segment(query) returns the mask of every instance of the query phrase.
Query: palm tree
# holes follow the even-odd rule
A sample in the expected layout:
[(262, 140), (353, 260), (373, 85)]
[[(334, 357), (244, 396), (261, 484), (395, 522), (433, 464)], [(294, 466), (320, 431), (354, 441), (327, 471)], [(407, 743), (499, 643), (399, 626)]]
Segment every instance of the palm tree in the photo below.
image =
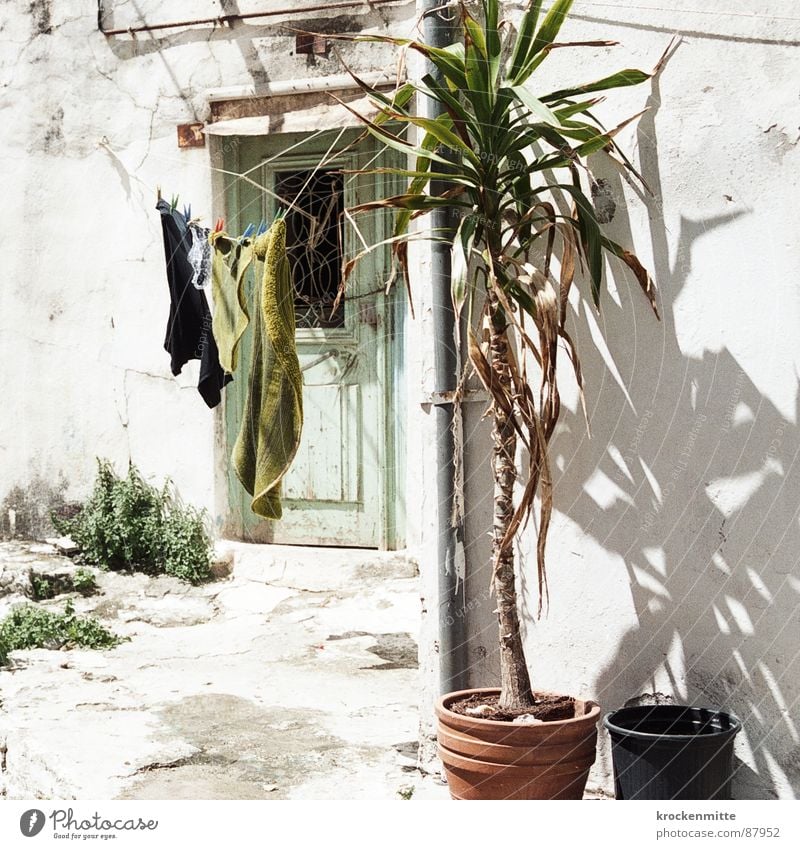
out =
[[(481, 21), (461, 5), (461, 40), (441, 49), (420, 41), (382, 36), (357, 37), (420, 52), (437, 72), (398, 87), (391, 97), (354, 78), (380, 110), (375, 120), (358, 116), (377, 140), (411, 158), (416, 164), (406, 169), (381, 169), (409, 180), (405, 193), (356, 206), (354, 213), (386, 207), (398, 210), (391, 244), (394, 255), (408, 280), (407, 247), (412, 219), (443, 206), (458, 212), (456, 234), (431, 233), (431, 237), (452, 239), (452, 299), (458, 317), (467, 306), (467, 347), (470, 363), (490, 395), (493, 432), (494, 519), (493, 524), (493, 588), (497, 601), (501, 678), (500, 707), (517, 712), (535, 704), (522, 642), (515, 587), (514, 538), (539, 500), (537, 563), (540, 611), (547, 594), (545, 549), (553, 502), (548, 450), (560, 413), (557, 362), (560, 349), (566, 351), (583, 399), (582, 365), (567, 327), (568, 298), (577, 276), (588, 279), (592, 301), (599, 310), (606, 252), (628, 265), (657, 316), (654, 284), (636, 256), (604, 235), (585, 187), (595, 183), (585, 158), (602, 150), (616, 159), (622, 169), (644, 183), (613, 138), (639, 114), (608, 130), (592, 114), (604, 91), (644, 82), (655, 74), (629, 69), (595, 81), (542, 93), (533, 86), (534, 73), (555, 49), (614, 45), (608, 41), (563, 43), (555, 41), (573, 0), (556, 0), (539, 24), (542, 1), (531, 0), (516, 33), (498, 20), (499, 0), (481, 0)], [(439, 110), (438, 118), (425, 117), (412, 109), (414, 93), (432, 98)], [(518, 442), (525, 446), (526, 468), (517, 467)], [(515, 506), (513, 493), (519, 476), (525, 485)], [(408, 127), (418, 130), (418, 144), (405, 138)]]

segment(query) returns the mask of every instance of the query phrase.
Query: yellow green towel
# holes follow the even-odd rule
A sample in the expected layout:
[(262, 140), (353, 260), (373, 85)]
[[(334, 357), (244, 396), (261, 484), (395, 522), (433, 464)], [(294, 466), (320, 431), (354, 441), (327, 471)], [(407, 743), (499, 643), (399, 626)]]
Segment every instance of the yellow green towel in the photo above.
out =
[(212, 291), (213, 305), (212, 332), (218, 348), (220, 364), (225, 372), (232, 373), (236, 370), (238, 358), (238, 345), (249, 323), (244, 286), (246, 273), (253, 259), (253, 244), (251, 240), (235, 241), (222, 232), (214, 232), (208, 237), (213, 249), (212, 268)]
[(237, 475), (251, 497), (253, 513), (268, 519), (279, 519), (282, 514), (281, 500), (281, 481), (290, 466), (299, 445), (302, 427), (302, 377), (298, 361), (295, 339), (294, 294), (286, 251), (286, 224), (281, 218), (254, 241), (254, 257), (264, 260), (263, 284), (256, 287), (253, 322), (253, 354), (248, 392), (240, 431), (233, 449), (232, 461)]

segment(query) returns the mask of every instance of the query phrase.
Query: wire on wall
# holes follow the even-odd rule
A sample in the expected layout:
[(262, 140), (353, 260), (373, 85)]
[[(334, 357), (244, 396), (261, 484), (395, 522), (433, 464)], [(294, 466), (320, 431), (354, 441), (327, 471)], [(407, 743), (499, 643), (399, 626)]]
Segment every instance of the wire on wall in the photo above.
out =
[(103, 24), (105, 16), (103, 0), (98, 0), (98, 28), (105, 36), (124, 35), (132, 35), (136, 33), (170, 29), (186, 28), (194, 26), (228, 26), (237, 21), (261, 18), (292, 15), (314, 12), (322, 12), (341, 9), (350, 9), (358, 7), (366, 7), (370, 9), (374, 6), (391, 4), (401, 2), (408, 2), (408, 0), (344, 0), (337, 2), (294, 7), (290, 6), (258, 12), (238, 13), (224, 13), (215, 17), (149, 24), (144, 22), (134, 26), (115, 28), (105, 28)]
[(730, 17), (739, 17), (751, 19), (758, 19), (768, 21), (779, 21), (800, 22), (800, 17), (772, 15), (755, 12), (751, 13), (739, 11), (735, 11), (704, 9), (693, 9), (678, 7), (668, 7), (599, 2), (599, 0), (578, 0), (575, 6), (586, 6), (612, 8), (614, 9), (661, 12), (667, 12), (673, 15), (680, 14), (694, 14), (710, 16), (717, 18)]

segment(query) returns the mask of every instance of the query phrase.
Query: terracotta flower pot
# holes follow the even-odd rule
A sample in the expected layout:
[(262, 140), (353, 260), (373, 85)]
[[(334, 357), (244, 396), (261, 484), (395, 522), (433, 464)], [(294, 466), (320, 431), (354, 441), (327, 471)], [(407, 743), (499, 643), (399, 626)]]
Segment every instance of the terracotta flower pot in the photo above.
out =
[(447, 694), (435, 704), (438, 723), (438, 753), (444, 765), (451, 795), (454, 799), (491, 800), (581, 799), (590, 769), (596, 757), (597, 727), (601, 709), (595, 702), (575, 700), (575, 718), (530, 725), (465, 716), (449, 710), (449, 704), (474, 694), (498, 695), (499, 689), (471, 689)]

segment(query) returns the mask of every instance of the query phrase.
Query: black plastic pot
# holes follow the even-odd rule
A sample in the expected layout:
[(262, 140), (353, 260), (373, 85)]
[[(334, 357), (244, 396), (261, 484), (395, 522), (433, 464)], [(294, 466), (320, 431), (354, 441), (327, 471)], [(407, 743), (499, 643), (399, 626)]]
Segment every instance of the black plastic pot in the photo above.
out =
[(678, 799), (690, 800), (731, 799), (731, 784), (733, 773), (733, 744), (735, 736), (741, 728), (741, 722), (731, 714), (709, 709), (676, 705), (656, 705), (624, 708), (608, 714), (603, 723), (611, 736), (616, 798), (620, 800), (639, 799), (655, 800)]

